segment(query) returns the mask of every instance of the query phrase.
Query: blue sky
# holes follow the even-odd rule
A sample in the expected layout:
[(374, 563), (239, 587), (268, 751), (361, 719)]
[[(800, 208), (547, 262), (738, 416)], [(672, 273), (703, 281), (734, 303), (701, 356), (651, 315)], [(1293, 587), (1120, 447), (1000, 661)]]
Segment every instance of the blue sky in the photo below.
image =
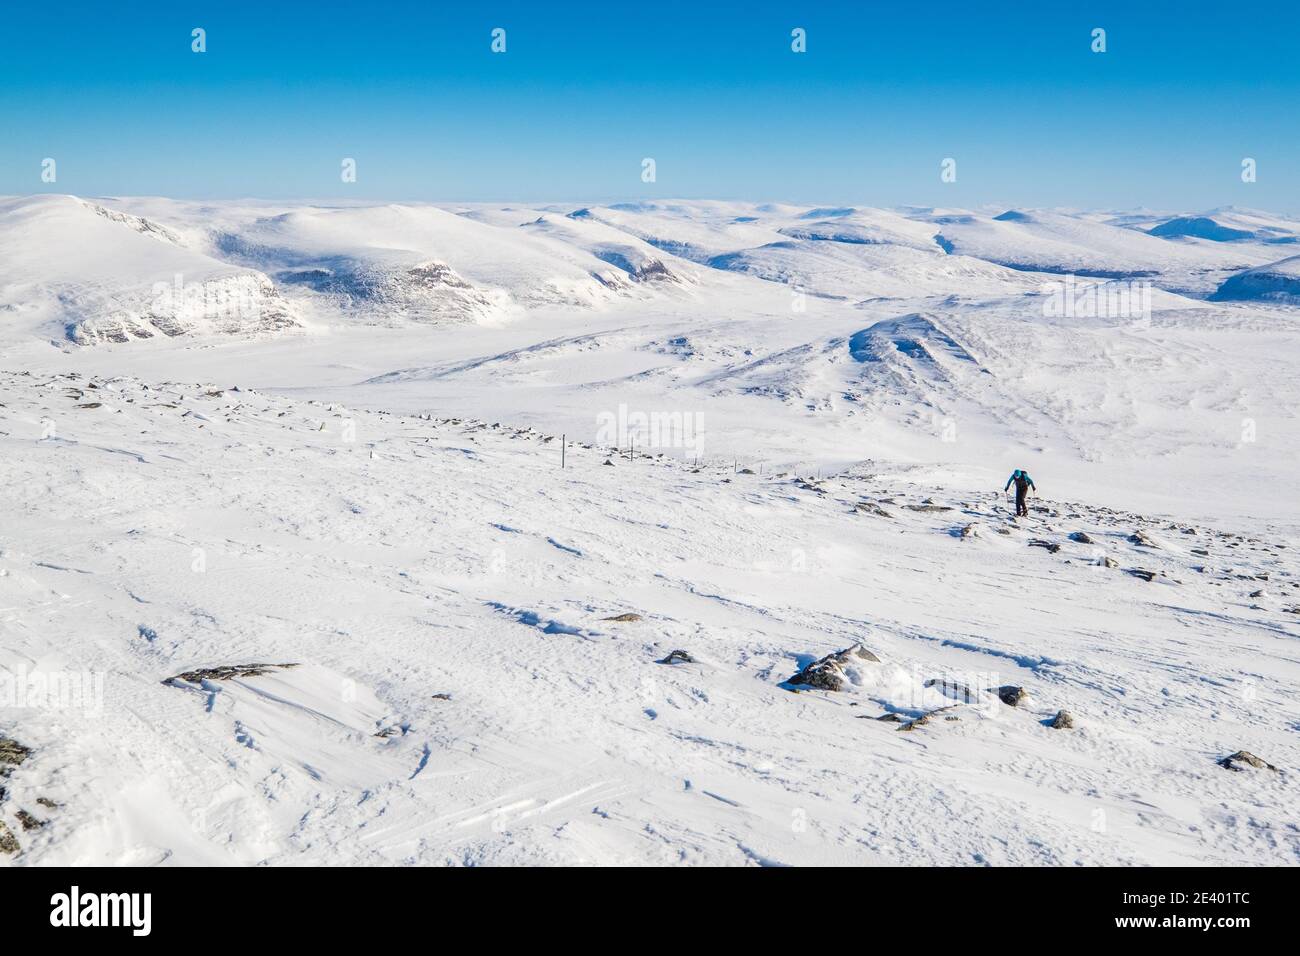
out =
[[(0, 17), (0, 192), (237, 197), (535, 201), (699, 197), (875, 204), (1132, 206), (1192, 210), (1230, 203), (1300, 213), (1300, 3), (1165, 3), (966, 2), (746, 3), (657, 0), (613, 3), (263, 2), (8, 3)], [(1258, 161), (1258, 182), (1241, 182), (1242, 157)], [(807, 29), (807, 53), (790, 51), (792, 28)], [(1092, 28), (1107, 29), (1107, 53), (1090, 51)], [(506, 29), (507, 53), (490, 52), (492, 28)], [(193, 27), (207, 30), (207, 53), (191, 52)], [(344, 156), (357, 161), (357, 182), (339, 180)], [(957, 160), (957, 182), (940, 182), (940, 162)], [(57, 160), (57, 183), (40, 181), (45, 156)], [(641, 182), (642, 158), (656, 159), (657, 182)]]

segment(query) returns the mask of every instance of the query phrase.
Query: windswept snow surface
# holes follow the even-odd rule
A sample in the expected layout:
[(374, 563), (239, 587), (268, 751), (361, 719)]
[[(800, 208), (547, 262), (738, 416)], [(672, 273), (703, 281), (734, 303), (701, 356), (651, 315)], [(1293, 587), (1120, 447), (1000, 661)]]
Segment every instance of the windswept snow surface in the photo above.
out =
[[(0, 201), (0, 454), (8, 496), (0, 552), (0, 819), (21, 849), (0, 864), (1215, 864), (1300, 862), (1295, 771), (1300, 759), (1300, 529), (1292, 493), (1300, 470), (1296, 361), (1300, 310), (1286, 295), (1223, 296), (1295, 273), (1280, 242), (1295, 221), (1254, 210), (1092, 213), (681, 202), (499, 206), (305, 205), (40, 197)], [(166, 322), (149, 298), (168, 280), (177, 288), (251, 281), (264, 297), (238, 318), (285, 315), (285, 323), (214, 321), (202, 296)], [(1030, 518), (1014, 520), (1000, 488), (1014, 467), (1028, 468), (1041, 489)], [(858, 644), (869, 651), (826, 664), (840, 690), (790, 681), (808, 665)], [(1218, 761), (1244, 749), (1277, 768), (1230, 770)], [(1146, 308), (1107, 311), (1138, 279)], [(1025, 689), (1013, 707), (996, 690)]]

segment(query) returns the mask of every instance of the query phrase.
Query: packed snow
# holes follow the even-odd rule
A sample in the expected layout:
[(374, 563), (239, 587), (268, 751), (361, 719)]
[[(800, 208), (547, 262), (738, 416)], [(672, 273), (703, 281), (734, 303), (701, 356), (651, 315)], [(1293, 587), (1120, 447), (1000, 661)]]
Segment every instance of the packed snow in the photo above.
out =
[[(1285, 254), (1300, 221), (1257, 210), (1122, 211), (906, 209), (687, 201), (592, 205), (323, 205), (43, 196), (0, 200), (0, 451), (8, 492), (0, 564), (0, 864), (1292, 864), (1300, 861), (1294, 769), (1300, 756), (1300, 558), (1296, 263)], [(1027, 468), (1039, 489), (1019, 520), (1002, 488), (1013, 468)]]

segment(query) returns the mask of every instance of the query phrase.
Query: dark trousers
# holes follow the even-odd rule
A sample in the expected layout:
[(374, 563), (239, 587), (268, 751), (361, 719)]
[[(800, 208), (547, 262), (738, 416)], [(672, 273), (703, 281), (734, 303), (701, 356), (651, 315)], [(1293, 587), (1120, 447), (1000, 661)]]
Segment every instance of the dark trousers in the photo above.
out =
[(1016, 514), (1019, 516), (1028, 516), (1028, 510), (1026, 500), (1027, 492), (1027, 488), (1022, 488), (1018, 487), (1016, 491)]

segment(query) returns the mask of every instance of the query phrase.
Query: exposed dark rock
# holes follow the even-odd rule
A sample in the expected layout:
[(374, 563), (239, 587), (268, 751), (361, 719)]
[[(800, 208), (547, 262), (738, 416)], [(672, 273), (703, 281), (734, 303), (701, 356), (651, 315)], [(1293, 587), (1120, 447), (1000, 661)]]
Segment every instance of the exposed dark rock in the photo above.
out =
[(1060, 544), (1041, 539), (1034, 539), (1029, 542), (1029, 547), (1040, 547), (1045, 549), (1050, 553), (1057, 553), (1060, 549)]
[(1071, 532), (1069, 536), (1070, 540), (1083, 544), (1090, 544), (1094, 543), (1092, 538), (1089, 535), (1082, 531)]
[(879, 658), (860, 644), (826, 656), (815, 662), (810, 664), (789, 680), (789, 684), (804, 686), (832, 691), (838, 691), (842, 689), (846, 678), (845, 667), (859, 661), (879, 663)]
[(1256, 769), (1277, 771), (1277, 768), (1258, 757), (1246, 751), (1239, 751), (1218, 761), (1220, 765), (1231, 770), (1240, 771), (1244, 768), (1240, 764), (1247, 765)]
[(964, 526), (960, 532), (960, 537), (964, 539), (978, 536), (978, 526), (973, 523)]
[(167, 685), (177, 681), (197, 684), (206, 680), (213, 681), (221, 681), (235, 678), (256, 677), (280, 669), (296, 667), (298, 663), (269, 664), (259, 663), (240, 665), (226, 665), (209, 668), (202, 668), (182, 673), (161, 682)]
[(21, 765), (31, 753), (31, 749), (11, 738), (0, 736), (0, 765)]
[(18, 853), (21, 848), (16, 838), (12, 833), (4, 822), (0, 820), (0, 854), (6, 854), (10, 855)]
[(1136, 545), (1158, 549), (1159, 545), (1144, 532), (1140, 530), (1135, 532), (1128, 537), (1128, 541)]
[(1116, 560), (1108, 556), (1102, 556), (1096, 563), (1101, 566), (1108, 568), (1115, 568), (1119, 566)]
[(1060, 710), (1051, 721), (1049, 726), (1055, 729), (1073, 729), (1075, 725), (1072, 714), (1065, 710)]
[(903, 506), (910, 510), (920, 512), (944, 512), (953, 510), (951, 506), (937, 505), (924, 503), (922, 504), (907, 504)]
[(1127, 573), (1133, 576), (1141, 578), (1148, 582), (1153, 581), (1156, 575), (1155, 572), (1149, 570), (1138, 568), (1127, 569)]
[(39, 829), (45, 826), (47, 821), (38, 819), (31, 814), (24, 810), (20, 809), (16, 811), (15, 816), (21, 825), (24, 831), (29, 831)]
[(996, 689), (996, 693), (1004, 704), (1015, 708), (1029, 697), (1028, 692), (1023, 687), (1012, 685), (1005, 685)]
[(677, 663), (695, 663), (694, 659), (686, 650), (676, 649), (669, 653), (666, 657), (656, 662), (661, 664), (670, 665)]
[(890, 712), (875, 718), (875, 720), (883, 722), (889, 722), (902, 723), (903, 719), (899, 714)]
[(913, 720), (902, 724), (898, 728), (899, 732), (911, 731), (918, 727), (927, 725), (935, 717), (939, 715), (945, 715), (945, 720), (952, 720), (959, 719), (954, 715), (947, 713), (953, 710), (958, 706), (954, 704), (928, 712)]
[(62, 806), (49, 798), (45, 797), (37, 797), (35, 803), (48, 809), (56, 809)]
[(632, 612), (626, 612), (614, 616), (603, 618), (602, 621), (626, 623), (629, 622), (634, 622), (642, 620), (642, 615)]
[(861, 513), (869, 514), (880, 517), (891, 518), (890, 514), (876, 504), (872, 502), (863, 501), (856, 504), (855, 510)]

